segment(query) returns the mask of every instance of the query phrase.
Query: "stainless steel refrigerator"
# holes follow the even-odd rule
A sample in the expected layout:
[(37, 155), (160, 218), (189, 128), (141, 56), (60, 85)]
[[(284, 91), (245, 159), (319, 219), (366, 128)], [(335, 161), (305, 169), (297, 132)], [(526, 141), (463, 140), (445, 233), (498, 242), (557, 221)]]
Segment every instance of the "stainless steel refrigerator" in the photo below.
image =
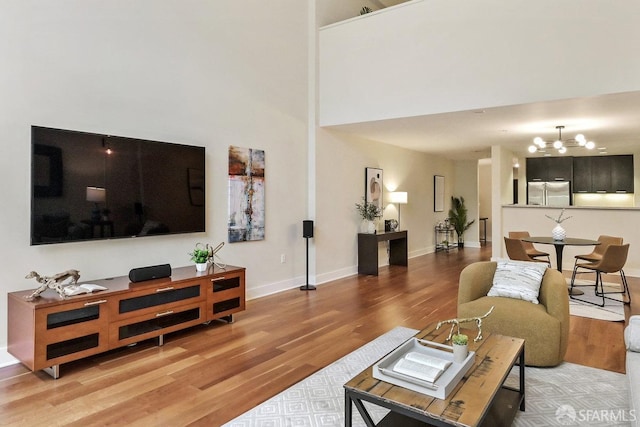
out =
[(559, 181), (557, 182), (529, 182), (527, 190), (528, 199), (527, 204), (532, 205), (546, 206), (561, 207), (570, 206), (571, 202), (571, 197), (570, 182), (566, 181)]

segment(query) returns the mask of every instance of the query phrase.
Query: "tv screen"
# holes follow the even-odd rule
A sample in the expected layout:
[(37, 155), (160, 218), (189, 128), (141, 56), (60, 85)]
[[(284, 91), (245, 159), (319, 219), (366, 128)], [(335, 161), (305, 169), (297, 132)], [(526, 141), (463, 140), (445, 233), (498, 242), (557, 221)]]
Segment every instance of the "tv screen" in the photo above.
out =
[(32, 126), (31, 245), (182, 233), (205, 232), (205, 148), (201, 147), (51, 128)]

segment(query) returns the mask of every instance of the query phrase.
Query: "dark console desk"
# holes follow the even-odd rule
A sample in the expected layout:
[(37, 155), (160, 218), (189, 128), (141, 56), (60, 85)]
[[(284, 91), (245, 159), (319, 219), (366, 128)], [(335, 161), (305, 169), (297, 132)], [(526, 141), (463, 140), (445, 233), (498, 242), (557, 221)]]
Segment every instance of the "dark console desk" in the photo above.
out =
[(407, 230), (402, 231), (388, 232), (383, 232), (375, 234), (370, 234), (358, 233), (358, 274), (378, 275), (378, 246), (379, 242), (389, 241), (389, 265), (395, 265), (408, 266), (408, 255)]

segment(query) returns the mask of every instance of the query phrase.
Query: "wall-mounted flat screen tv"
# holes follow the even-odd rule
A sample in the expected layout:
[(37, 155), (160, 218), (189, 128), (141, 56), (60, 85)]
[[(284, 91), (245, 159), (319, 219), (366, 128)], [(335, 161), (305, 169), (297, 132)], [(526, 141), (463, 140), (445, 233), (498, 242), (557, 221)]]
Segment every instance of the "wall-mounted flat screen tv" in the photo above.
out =
[(31, 140), (32, 144), (31, 241), (33, 245), (182, 233), (205, 232), (205, 147), (42, 127), (32, 126)]

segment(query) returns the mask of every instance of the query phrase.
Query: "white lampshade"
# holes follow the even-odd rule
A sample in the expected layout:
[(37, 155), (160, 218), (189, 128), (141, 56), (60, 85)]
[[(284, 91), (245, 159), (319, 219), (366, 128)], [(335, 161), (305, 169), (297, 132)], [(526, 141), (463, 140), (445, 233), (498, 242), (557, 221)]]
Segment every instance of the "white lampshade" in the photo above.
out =
[(106, 198), (106, 189), (98, 187), (86, 187), (86, 200), (89, 202), (94, 202), (96, 203), (105, 202)]
[(390, 193), (389, 194), (389, 201), (390, 203), (403, 204), (407, 204), (408, 199), (408, 195), (407, 192), (392, 192)]

